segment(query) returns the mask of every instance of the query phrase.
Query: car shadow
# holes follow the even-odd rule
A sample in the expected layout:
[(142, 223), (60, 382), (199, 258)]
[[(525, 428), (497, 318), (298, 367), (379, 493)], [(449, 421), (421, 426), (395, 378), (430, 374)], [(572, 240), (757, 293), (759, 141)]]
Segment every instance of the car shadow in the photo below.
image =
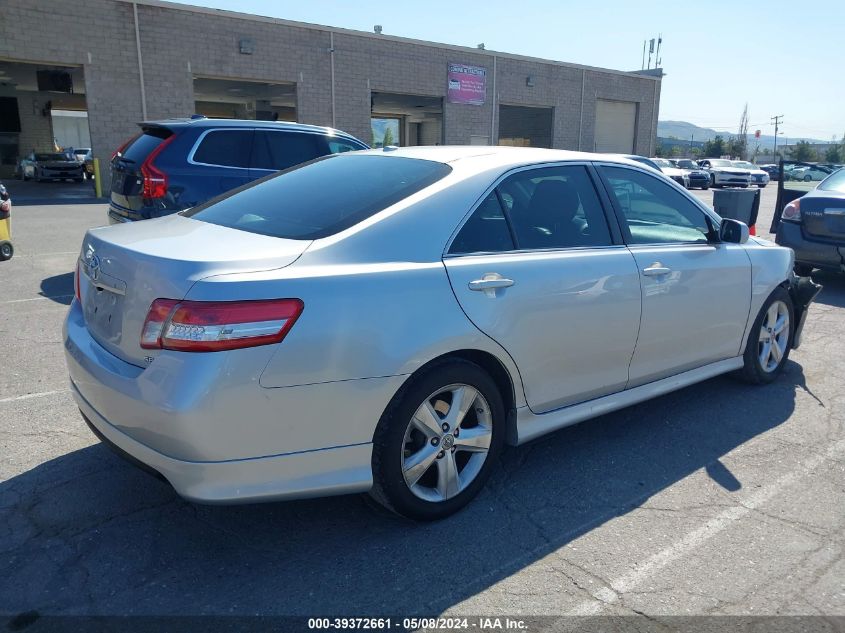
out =
[(811, 276), (815, 282), (823, 285), (823, 289), (815, 299), (816, 303), (842, 308), (845, 307), (845, 273), (838, 273), (827, 271), (815, 270)]
[(718, 460), (728, 452), (788, 420), (804, 378), (800, 365), (790, 361), (776, 382), (760, 389), (723, 376), (555, 433), (527, 445), (507, 450), (481, 494), (465, 510), (443, 521), (427, 524), (413, 523), (373, 509), (362, 495), (273, 504), (227, 507), (193, 505), (179, 499), (168, 485), (125, 463), (100, 444), (77, 450), (0, 483), (0, 575), (13, 580), (0, 595), (0, 614), (44, 614), (236, 614), (297, 615), (358, 614), (409, 615), (438, 613), (467, 599), (615, 517), (623, 515), (690, 474), (705, 469), (726, 495), (744, 485)]
[(74, 272), (68, 272), (42, 279), (40, 286), (40, 295), (55, 302), (67, 305), (71, 304), (74, 294)]

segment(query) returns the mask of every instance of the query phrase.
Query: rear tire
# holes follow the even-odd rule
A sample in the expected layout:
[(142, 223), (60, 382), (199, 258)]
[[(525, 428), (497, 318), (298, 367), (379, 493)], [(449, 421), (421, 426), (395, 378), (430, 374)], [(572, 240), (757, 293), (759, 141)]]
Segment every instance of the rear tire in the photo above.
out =
[(745, 363), (739, 373), (740, 377), (751, 384), (767, 384), (772, 382), (781, 372), (787, 360), (791, 346), (795, 321), (792, 300), (787, 290), (780, 285), (772, 293), (763, 305), (750, 331), (743, 358)]
[(493, 379), (475, 363), (456, 359), (437, 363), (411, 379), (394, 397), (382, 416), (374, 435), (372, 464), (374, 484), (370, 494), (381, 505), (402, 516), (419, 521), (437, 520), (457, 512), (476, 496), (486, 482), (503, 446), (506, 418), (501, 396)]
[(12, 243), (7, 241), (2, 241), (4, 242), (0, 242), (0, 261), (7, 261), (12, 258), (14, 253), (14, 249)]

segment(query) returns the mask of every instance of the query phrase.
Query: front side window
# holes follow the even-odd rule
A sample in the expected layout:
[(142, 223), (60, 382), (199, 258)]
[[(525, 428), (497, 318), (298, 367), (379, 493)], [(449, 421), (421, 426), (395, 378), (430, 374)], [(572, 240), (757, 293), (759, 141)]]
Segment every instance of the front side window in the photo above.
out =
[(192, 156), (192, 160), (196, 163), (218, 166), (247, 168), (249, 164), (249, 159), (252, 143), (253, 131), (249, 129), (233, 129), (229, 130), (216, 130), (208, 132), (203, 138)]
[(401, 157), (348, 153), (327, 156), (264, 178), (183, 212), (184, 216), (218, 225), (273, 237), (310, 240), (326, 237), (347, 229), (440, 180), (452, 171), (445, 163)]
[(585, 166), (565, 166), (535, 169), (519, 172), (505, 179), (498, 187), (513, 229), (518, 249), (552, 249), (578, 247), (606, 246), (612, 243), (603, 208)]
[(265, 131), (257, 130), (255, 136), (252, 164), (252, 168), (279, 171), (309, 161), (329, 153), (324, 137), (315, 134), (296, 132), (274, 131)]
[(610, 185), (611, 193), (623, 215), (630, 234), (630, 244), (687, 243), (708, 243), (711, 229), (707, 221), (705, 213), (678, 191), (660, 179), (636, 170), (619, 167), (603, 166), (602, 170)]

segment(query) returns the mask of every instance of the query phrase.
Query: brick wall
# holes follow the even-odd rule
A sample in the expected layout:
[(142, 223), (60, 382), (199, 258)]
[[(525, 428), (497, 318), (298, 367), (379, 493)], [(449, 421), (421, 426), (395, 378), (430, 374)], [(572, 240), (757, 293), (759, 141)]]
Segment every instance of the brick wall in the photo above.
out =
[[(335, 126), (370, 141), (370, 93), (376, 91), (445, 97), (447, 62), (457, 62), (484, 67), (488, 70), (486, 104), (476, 106), (444, 102), (442, 141), (448, 144), (469, 144), (472, 136), (490, 136), (498, 119), (493, 103), (553, 107), (552, 147), (592, 150), (595, 122), (595, 99), (604, 97), (638, 103), (637, 152), (653, 154), (660, 81), (648, 77), (509, 56), (497, 55), (494, 92), (494, 55), (489, 52), (337, 30), (334, 34), (335, 88)], [(297, 121), (323, 125), (332, 125), (331, 36), (327, 28), (253, 17), (248, 19), (188, 7), (164, 6), (145, 2), (137, 5), (148, 119), (185, 116), (194, 112), (193, 76), (296, 83)], [(103, 159), (138, 128), (134, 124), (142, 119), (140, 76), (135, 41), (133, 4), (118, 0), (38, 0), (3, 0), (0, 6), (0, 57), (24, 61), (80, 65), (84, 70), (93, 153)], [(239, 53), (239, 39), (250, 38), (256, 47), (250, 56)], [(424, 142), (440, 142), (440, 134), (423, 125)]]

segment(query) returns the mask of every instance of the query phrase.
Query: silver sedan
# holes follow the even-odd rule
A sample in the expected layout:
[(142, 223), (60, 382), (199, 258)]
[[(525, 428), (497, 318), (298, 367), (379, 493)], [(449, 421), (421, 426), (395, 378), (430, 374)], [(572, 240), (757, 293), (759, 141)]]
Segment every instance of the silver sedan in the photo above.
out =
[(756, 384), (773, 381), (798, 343), (806, 311), (819, 287), (792, 274), (793, 251), (752, 237), (740, 222), (723, 220), (674, 183), (627, 158), (527, 148), (435, 147), (362, 151), (325, 158), (282, 172), (177, 215), (133, 224), (92, 229), (85, 236), (77, 266), (76, 295), (66, 320), (64, 338), (72, 391), (92, 432), (123, 455), (164, 477), (184, 498), (207, 503), (237, 503), (366, 492), (397, 513), (417, 519), (436, 519), (456, 511), (480, 491), (505, 444), (521, 444), (545, 433), (732, 370)]

